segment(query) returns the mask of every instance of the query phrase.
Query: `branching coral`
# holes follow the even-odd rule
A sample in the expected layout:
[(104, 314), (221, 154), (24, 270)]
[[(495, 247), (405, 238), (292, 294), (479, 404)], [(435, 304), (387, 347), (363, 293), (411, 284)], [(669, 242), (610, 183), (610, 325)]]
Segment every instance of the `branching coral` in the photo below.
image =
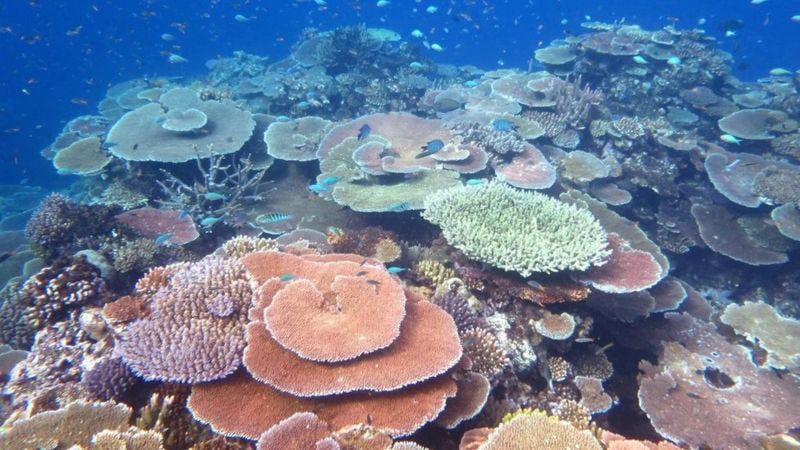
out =
[(157, 181), (167, 199), (157, 200), (161, 205), (172, 209), (185, 211), (201, 224), (205, 218), (211, 220), (223, 218), (231, 222), (234, 214), (241, 211), (246, 203), (263, 200), (260, 190), (261, 181), (267, 169), (257, 167), (248, 157), (226, 156), (212, 156), (204, 159), (196, 158), (198, 174), (195, 180), (186, 181), (162, 168), (165, 179)]
[[(197, 382), (214, 380), (229, 375), (238, 367), (241, 361), (241, 351), (244, 346), (244, 317), (253, 297), (253, 286), (243, 267), (237, 261), (211, 256), (191, 265), (179, 265), (168, 278), (163, 287), (150, 296), (150, 315), (126, 326), (119, 344), (119, 351), (125, 361), (137, 375), (149, 380), (161, 380), (183, 382)], [(145, 278), (154, 278), (151, 273)]]
[(449, 243), (463, 251), (468, 256), (504, 269), (518, 272), (524, 276), (528, 276), (535, 272), (549, 273), (567, 270), (585, 270), (593, 266), (602, 265), (609, 254), (605, 232), (591, 213), (563, 203), (541, 194), (522, 192), (496, 182), (491, 182), (483, 185), (451, 188), (433, 194), (426, 199), (423, 217), (440, 226)]

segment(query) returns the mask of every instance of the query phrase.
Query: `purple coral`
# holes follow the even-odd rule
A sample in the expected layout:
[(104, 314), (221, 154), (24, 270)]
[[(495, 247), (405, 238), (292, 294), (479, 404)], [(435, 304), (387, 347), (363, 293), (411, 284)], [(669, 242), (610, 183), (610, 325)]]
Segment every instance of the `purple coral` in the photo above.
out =
[(146, 318), (132, 323), (125, 329), (119, 346), (122, 357), (135, 373), (144, 379), (191, 383), (215, 380), (229, 375), (240, 365), (244, 342), (244, 321), (247, 309), (251, 302), (253, 293), (249, 278), (244, 268), (237, 261), (211, 256), (191, 265), (179, 268), (170, 279), (167, 285), (150, 297), (152, 313)]
[(87, 262), (84, 257), (77, 257), (72, 259), (59, 259), (51, 266), (46, 267), (30, 278), (23, 286), (21, 292), (25, 300), (26, 307), (23, 313), (27, 320), (34, 328), (39, 329), (48, 323), (53, 323), (62, 319), (68, 311), (79, 308), (84, 305), (99, 304), (104, 300), (107, 290), (105, 281), (101, 277), (100, 270)]
[(102, 400), (119, 400), (135, 385), (137, 380), (131, 371), (121, 358), (106, 358), (97, 363), (95, 366), (85, 372), (82, 377), (81, 383), (93, 399)]
[(73, 202), (63, 195), (55, 193), (45, 198), (26, 225), (25, 236), (31, 241), (33, 250), (41, 256), (48, 258), (72, 253), (67, 253), (74, 245), (78, 239), (107, 233), (114, 226), (114, 222), (111, 218), (118, 208), (101, 205), (85, 205)]
[(472, 308), (468, 303), (464, 295), (463, 289), (458, 289), (456, 285), (442, 293), (438, 293), (432, 298), (432, 302), (440, 307), (453, 317), (453, 319), (460, 333), (470, 328), (478, 326), (480, 321)]

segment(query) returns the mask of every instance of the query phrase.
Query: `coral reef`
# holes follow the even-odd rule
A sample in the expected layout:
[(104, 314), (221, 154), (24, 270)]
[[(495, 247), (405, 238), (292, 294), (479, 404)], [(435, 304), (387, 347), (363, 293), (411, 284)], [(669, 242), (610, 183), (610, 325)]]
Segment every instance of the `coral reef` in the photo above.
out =
[[(327, 30), (305, 29), (284, 59), (272, 59), (239, 51), (207, 62), (207, 74), (129, 80), (109, 87), (95, 114), (75, 117), (41, 153), (71, 185), (56, 195), (24, 184), (0, 186), (0, 330), (1, 448), (298, 448), (463, 449), (524, 448), (775, 448), (796, 445), (798, 385), (800, 206), (800, 98), (796, 75), (781, 68), (753, 81), (738, 79), (733, 55), (723, 52), (712, 31), (678, 29), (678, 22), (652, 31), (628, 22), (588, 22), (532, 52), (529, 70), (452, 65), (423, 56), (441, 49), (432, 36), (455, 26), (421, 27), (408, 38), (391, 30), (357, 25)], [(470, 8), (492, 18), (495, 5), (454, 5), (446, 13), (464, 32), (487, 25)], [(234, 20), (243, 31), (257, 17), (241, 10)], [(316, 2), (313, 18), (339, 7)]]

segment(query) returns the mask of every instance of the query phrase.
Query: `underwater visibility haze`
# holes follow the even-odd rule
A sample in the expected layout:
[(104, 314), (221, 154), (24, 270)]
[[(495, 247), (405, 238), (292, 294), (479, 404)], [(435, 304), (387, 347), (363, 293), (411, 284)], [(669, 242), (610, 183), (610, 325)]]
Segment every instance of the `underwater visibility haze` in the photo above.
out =
[(272, 1), (15, 1), (0, 4), (0, 438), (0, 449), (483, 449), (799, 449), (800, 434), (800, 3), (795, 0), (668, 1), (316, 0)]

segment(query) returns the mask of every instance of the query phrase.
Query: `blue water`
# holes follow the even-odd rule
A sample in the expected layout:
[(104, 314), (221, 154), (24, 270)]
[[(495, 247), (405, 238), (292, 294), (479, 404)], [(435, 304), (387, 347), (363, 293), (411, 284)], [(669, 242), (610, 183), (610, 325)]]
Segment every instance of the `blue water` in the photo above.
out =
[[(203, 73), (205, 60), (240, 50), (279, 59), (287, 55), (290, 47), (306, 26), (327, 29), (359, 23), (396, 30), (409, 40), (412, 29), (419, 29), (445, 49), (442, 53), (424, 50), (439, 62), (476, 65), (483, 68), (526, 67), (533, 49), (565, 34), (582, 32), (579, 23), (585, 20), (613, 21), (622, 20), (652, 29), (674, 22), (678, 28), (694, 28), (702, 18), (708, 34), (720, 40), (720, 46), (734, 55), (737, 67), (734, 73), (742, 79), (755, 79), (776, 66), (797, 69), (797, 55), (800, 50), (800, 24), (789, 21), (792, 15), (800, 13), (798, 1), (772, 0), (753, 6), (748, 0), (710, 1), (549, 1), (394, 1), (381, 8), (373, 1), (329, 1), (324, 7), (312, 1), (100, 1), (7, 0), (0, 5), (0, 51), (3, 67), (0, 76), (0, 183), (26, 182), (52, 187), (65, 183), (69, 177), (59, 177), (38, 152), (56, 136), (66, 122), (77, 115), (95, 113), (94, 106), (102, 98), (108, 86), (127, 79), (149, 75), (190, 75)], [(743, 27), (728, 38), (718, 26), (733, 18), (743, 21)], [(186, 64), (168, 64), (166, 52), (178, 53), (189, 60)], [(177, 38), (167, 43), (160, 36), (168, 32)], [(244, 23), (233, 19), (238, 14), (250, 19)], [(431, 5), (439, 9), (433, 14), (424, 11)]]

